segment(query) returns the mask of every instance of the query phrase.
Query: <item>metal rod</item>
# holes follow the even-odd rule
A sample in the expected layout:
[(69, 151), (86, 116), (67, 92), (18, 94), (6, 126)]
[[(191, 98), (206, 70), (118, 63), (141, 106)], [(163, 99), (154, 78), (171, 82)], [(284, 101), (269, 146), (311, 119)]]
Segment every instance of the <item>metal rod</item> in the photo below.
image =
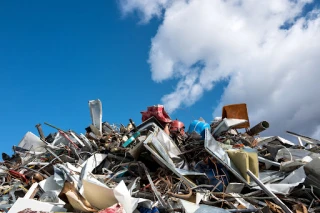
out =
[(243, 198), (252, 204), (256, 204), (264, 207), (268, 205), (264, 202), (257, 200), (259, 199), (251, 198)]
[(271, 191), (268, 189), (266, 187), (250, 170), (247, 170), (247, 173), (250, 177), (251, 178), (256, 182), (267, 195), (273, 197), (273, 199), (275, 202), (276, 203), (287, 213), (293, 213), (277, 196)]
[[(48, 164), (43, 166), (39, 169), (37, 170), (39, 171), (41, 170), (46, 171), (42, 169), (44, 169), (44, 168), (52, 164), (52, 161), (53, 163), (56, 159), (57, 160), (56, 156), (55, 158), (51, 160)], [(60, 157), (59, 160), (61, 161)]]
[(144, 170), (151, 187), (151, 188), (155, 195), (158, 200), (163, 207), (167, 207), (166, 203), (161, 196), (160, 192), (157, 189), (154, 184), (148, 171), (146, 167), (142, 162), (138, 162), (138, 166), (139, 164)]
[[(48, 178), (48, 176), (47, 175), (40, 172), (39, 173), (39, 169), (38, 171), (30, 168), (26, 166), (21, 166), (23, 167), (19, 167), (22, 168), (27, 169), (36, 173), (38, 173), (44, 177), (44, 178)], [(28, 173), (27, 171), (26, 173)]]
[(68, 132), (65, 131), (61, 129), (46, 122), (43, 123), (53, 128), (58, 130), (59, 133), (69, 141), (72, 145), (76, 147), (76, 149), (80, 149), (79, 148), (68, 136)]
[(46, 162), (31, 162), (26, 165), (31, 166), (42, 166), (47, 165), (50, 163)]
[(269, 160), (259, 156), (258, 157), (259, 162), (261, 162), (273, 165), (273, 166), (280, 167), (281, 164), (280, 163)]
[(43, 123), (57, 130), (62, 130), (63, 132), (63, 130), (57, 127), (50, 124), (46, 122)]

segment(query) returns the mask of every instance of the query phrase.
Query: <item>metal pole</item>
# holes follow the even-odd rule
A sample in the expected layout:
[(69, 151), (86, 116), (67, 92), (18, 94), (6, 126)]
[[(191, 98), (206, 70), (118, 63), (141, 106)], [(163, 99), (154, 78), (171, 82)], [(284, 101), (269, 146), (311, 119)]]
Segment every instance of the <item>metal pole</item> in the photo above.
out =
[(255, 181), (268, 196), (273, 197), (273, 199), (275, 202), (276, 203), (287, 213), (293, 213), (277, 196), (271, 191), (268, 189), (266, 187), (250, 170), (247, 170), (247, 173), (250, 177), (251, 178)]
[(37, 124), (35, 127), (37, 128), (39, 135), (42, 140), (45, 140), (45, 137), (42, 129), (41, 124)]
[(267, 129), (268, 127), (269, 129), (269, 123), (267, 121), (263, 121), (259, 123), (250, 129), (247, 133), (248, 135), (252, 136), (257, 134)]

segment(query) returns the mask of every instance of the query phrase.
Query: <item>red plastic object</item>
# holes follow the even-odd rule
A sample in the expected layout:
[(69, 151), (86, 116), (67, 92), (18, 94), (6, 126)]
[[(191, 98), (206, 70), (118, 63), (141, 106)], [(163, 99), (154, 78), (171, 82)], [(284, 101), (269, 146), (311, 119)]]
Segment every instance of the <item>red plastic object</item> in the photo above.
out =
[(243, 148), (244, 146), (244, 144), (237, 144), (233, 145), (233, 148)]
[(142, 114), (142, 120), (143, 122), (147, 120), (148, 119), (153, 116), (154, 117), (161, 123), (164, 124), (172, 122), (170, 117), (164, 109), (164, 106), (162, 105), (157, 105), (155, 106), (151, 106), (147, 108), (147, 111), (141, 112)]
[(99, 213), (123, 213), (125, 212), (123, 208), (120, 204), (114, 204), (113, 206), (109, 207), (106, 209), (99, 211)]
[(170, 128), (170, 133), (172, 134), (177, 133), (179, 133), (183, 135), (185, 134), (184, 128), (185, 129), (184, 123), (180, 122), (182, 121), (175, 120), (173, 121), (172, 122)]
[(25, 177), (26, 176), (14, 170), (9, 170), (10, 175), (14, 177), (22, 180), (23, 182), (28, 183), (28, 179)]

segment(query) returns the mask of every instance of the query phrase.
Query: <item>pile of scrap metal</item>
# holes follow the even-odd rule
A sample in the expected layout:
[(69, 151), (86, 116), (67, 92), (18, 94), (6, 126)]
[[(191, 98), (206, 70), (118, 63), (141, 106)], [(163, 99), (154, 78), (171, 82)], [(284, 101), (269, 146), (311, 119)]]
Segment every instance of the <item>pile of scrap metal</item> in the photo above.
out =
[(65, 131), (46, 123), (58, 131), (45, 137), (40, 124), (36, 125), (40, 137), (28, 132), (18, 145), (13, 147), (14, 155), (2, 154), (3, 161), (0, 166), (0, 211), (12, 213), (21, 212), (85, 212), (118, 213), (195, 212), (199, 213), (212, 212), (320, 212), (320, 206), (320, 165), (320, 141), (290, 132), (299, 139), (299, 146), (280, 137), (259, 137), (259, 133), (269, 127), (268, 122), (264, 121), (251, 128), (250, 127), (246, 104), (225, 105), (222, 110), (222, 117), (215, 118), (210, 125), (201, 118), (192, 122), (187, 130), (181, 121), (171, 119), (162, 105), (152, 106), (142, 113), (142, 124), (136, 125), (130, 118), (128, 126), (116, 126), (102, 121), (102, 105), (100, 100), (89, 101), (92, 124), (86, 128), (86, 134), (79, 134), (71, 130)]

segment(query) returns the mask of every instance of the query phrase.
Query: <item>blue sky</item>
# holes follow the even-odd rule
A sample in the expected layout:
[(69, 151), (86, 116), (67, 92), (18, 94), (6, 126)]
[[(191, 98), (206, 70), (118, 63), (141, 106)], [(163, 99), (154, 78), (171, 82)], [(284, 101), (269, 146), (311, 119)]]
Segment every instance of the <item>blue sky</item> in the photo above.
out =
[[(0, 107), (2, 151), (11, 154), (11, 147), (19, 142), (27, 131), (37, 132), (34, 126), (39, 123), (47, 122), (66, 130), (71, 129), (79, 133), (91, 123), (88, 105), (88, 100), (101, 99), (103, 106), (103, 121), (125, 125), (130, 117), (137, 123), (141, 122), (141, 112), (151, 105), (163, 103), (174, 112), (170, 114), (172, 118), (182, 120), (187, 127), (192, 120), (202, 117), (208, 121), (221, 113), (221, 106), (234, 103), (247, 103), (251, 125), (264, 120), (270, 121), (270, 128), (265, 134), (287, 136), (284, 132), (288, 130), (320, 139), (320, 99), (315, 98), (314, 91), (319, 91), (320, 65), (320, 18), (319, 1), (289, 0), (271, 0), (267, 3), (259, 1), (242, 1), (242, 4), (233, 4), (235, 0), (226, 1), (196, 0), (183, 1), (161, 0), (99, 0), (93, 1), (73, 0), (39, 1), (0, 1), (0, 61), (2, 101)], [(46, 135), (56, 130), (42, 125)], [(197, 64), (202, 65), (194, 69)]]
[[(27, 131), (37, 132), (34, 126), (38, 123), (48, 122), (66, 130), (72, 129), (79, 133), (84, 132), (84, 128), (91, 123), (87, 100), (100, 99), (103, 105), (103, 120), (113, 123), (127, 123), (130, 117), (137, 123), (141, 123), (141, 111), (145, 110), (147, 106), (160, 103), (163, 95), (171, 92), (175, 87), (177, 80), (173, 79), (160, 83), (156, 83), (151, 80), (151, 74), (149, 65), (147, 61), (151, 43), (151, 38), (156, 35), (160, 20), (155, 18), (148, 24), (143, 25), (138, 24), (139, 18), (133, 15), (123, 18), (116, 1), (99, 0), (95, 1), (69, 0), (42, 1), (38, 0), (26, 1), (12, 1), (0, 1), (0, 61), (2, 101), (0, 105), (1, 133), (2, 152), (11, 153), (11, 147), (19, 142)], [(180, 119), (188, 126), (191, 121), (201, 116), (208, 120), (212, 120), (212, 112), (223, 90), (224, 83), (220, 83), (214, 91), (206, 92), (205, 97), (199, 100), (195, 105), (178, 109), (171, 117)], [(46, 135), (55, 130), (42, 125)]]

